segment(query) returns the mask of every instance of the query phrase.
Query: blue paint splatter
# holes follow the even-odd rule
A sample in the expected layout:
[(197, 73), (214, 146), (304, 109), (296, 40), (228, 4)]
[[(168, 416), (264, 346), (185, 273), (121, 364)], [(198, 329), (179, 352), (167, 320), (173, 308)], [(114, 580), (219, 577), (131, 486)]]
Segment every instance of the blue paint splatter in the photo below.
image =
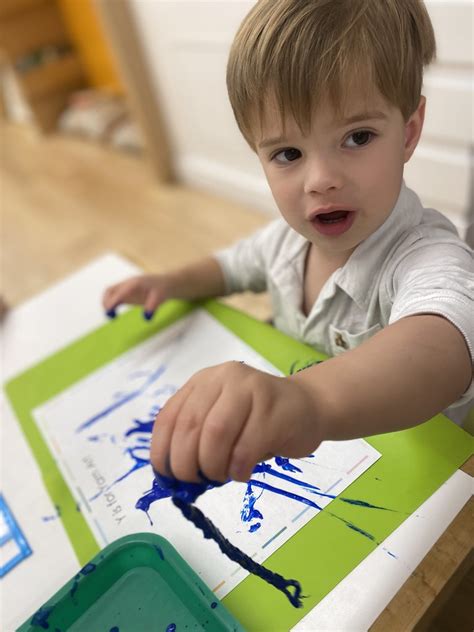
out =
[(166, 629), (166, 632), (175, 632), (176, 630), (176, 624), (172, 623), (168, 625)]
[(215, 609), (217, 607), (218, 603), (217, 602), (213, 602), (210, 604), (212, 609)]
[(50, 607), (42, 607), (36, 612), (31, 620), (31, 625), (38, 626), (42, 627), (44, 629), (48, 629), (49, 627), (48, 619), (54, 609), (54, 605)]

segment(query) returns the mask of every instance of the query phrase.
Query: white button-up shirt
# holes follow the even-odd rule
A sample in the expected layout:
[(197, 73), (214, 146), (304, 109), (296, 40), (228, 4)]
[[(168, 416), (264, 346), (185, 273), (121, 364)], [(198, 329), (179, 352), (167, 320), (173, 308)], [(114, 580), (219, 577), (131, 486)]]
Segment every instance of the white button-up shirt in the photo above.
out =
[[(459, 237), (453, 224), (435, 209), (423, 208), (417, 195), (403, 184), (396, 206), (384, 224), (356, 248), (344, 266), (336, 270), (325, 283), (308, 316), (302, 312), (305, 263), (309, 242), (279, 218), (254, 234), (214, 254), (223, 271), (228, 294), (249, 290), (256, 292), (268, 290), (272, 303), (274, 324), (278, 329), (326, 354), (334, 356), (359, 345), (384, 327), (406, 316), (424, 313), (438, 314), (452, 322), (464, 336), (472, 358), (474, 346), (474, 263), (472, 250)], [(474, 401), (474, 386), (472, 382), (467, 392), (445, 412), (453, 420), (460, 424)]]

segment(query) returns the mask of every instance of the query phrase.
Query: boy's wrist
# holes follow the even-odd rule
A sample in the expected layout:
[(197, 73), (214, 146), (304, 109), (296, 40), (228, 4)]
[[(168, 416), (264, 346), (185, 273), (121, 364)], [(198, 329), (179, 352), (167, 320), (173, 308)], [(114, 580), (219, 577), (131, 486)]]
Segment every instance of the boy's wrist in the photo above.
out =
[(338, 420), (340, 413), (340, 407), (337, 400), (338, 398), (337, 393), (331, 392), (333, 389), (328, 389), (322, 378), (318, 381), (318, 366), (314, 366), (297, 373), (287, 378), (296, 382), (304, 389), (308, 398), (309, 406), (308, 414), (312, 424), (315, 424), (315, 436), (319, 437), (319, 441), (330, 440), (334, 440), (338, 438)]

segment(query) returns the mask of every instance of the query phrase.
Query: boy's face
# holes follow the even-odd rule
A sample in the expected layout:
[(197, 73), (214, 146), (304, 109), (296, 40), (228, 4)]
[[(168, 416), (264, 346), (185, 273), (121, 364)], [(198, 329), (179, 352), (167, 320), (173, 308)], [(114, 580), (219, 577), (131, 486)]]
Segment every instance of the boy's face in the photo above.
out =
[(257, 152), (276, 202), (283, 216), (289, 225), (315, 245), (318, 251), (329, 257), (348, 258), (355, 247), (377, 230), (389, 216), (398, 198), (402, 181), (404, 164), (412, 156), (421, 132), (424, 113), (424, 97), (409, 120), (405, 122), (399, 109), (387, 103), (381, 96), (375, 95), (370, 101), (354, 96), (342, 119), (337, 119), (330, 104), (320, 106), (314, 116), (311, 130), (306, 136), (291, 117), (285, 118), (285, 131), (283, 135), (275, 110), (268, 109), (256, 144)]

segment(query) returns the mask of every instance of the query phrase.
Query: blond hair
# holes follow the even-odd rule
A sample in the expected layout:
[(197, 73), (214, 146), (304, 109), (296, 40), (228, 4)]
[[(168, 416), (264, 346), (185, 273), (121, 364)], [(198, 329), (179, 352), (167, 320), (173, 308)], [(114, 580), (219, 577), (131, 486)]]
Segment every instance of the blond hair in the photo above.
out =
[(421, 0), (259, 0), (243, 21), (233, 42), (227, 66), (227, 85), (230, 100), (239, 128), (250, 145), (254, 148), (255, 122), (261, 121), (268, 99), (272, 98), (283, 122), (284, 116), (290, 114), (302, 129), (308, 129), (314, 111), (323, 100), (329, 98), (333, 106), (340, 112), (344, 110), (349, 87), (357, 87), (368, 95), (375, 87), (389, 103), (399, 108), (406, 121), (418, 105), (422, 89), (423, 69), (435, 57), (435, 41), (433, 29), (426, 8)]

